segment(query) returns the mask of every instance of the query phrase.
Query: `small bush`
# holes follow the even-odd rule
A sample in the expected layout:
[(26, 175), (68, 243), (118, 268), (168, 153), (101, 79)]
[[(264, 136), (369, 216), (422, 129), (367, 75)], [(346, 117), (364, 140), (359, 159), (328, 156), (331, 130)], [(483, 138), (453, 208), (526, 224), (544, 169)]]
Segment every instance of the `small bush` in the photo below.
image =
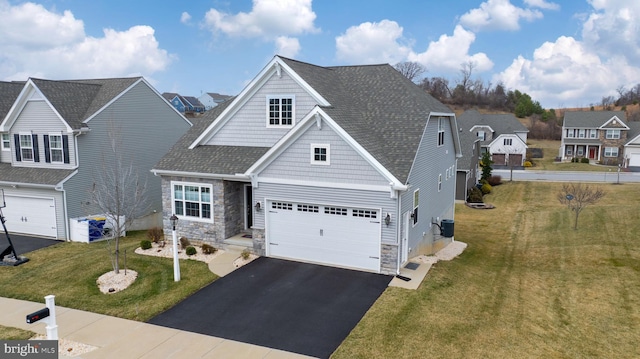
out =
[(147, 238), (151, 241), (155, 243), (158, 243), (164, 236), (163, 230), (159, 227), (153, 227), (147, 231)]
[(589, 159), (587, 158), (582, 158), (581, 161), (581, 163), (589, 163)]
[(140, 245), (141, 249), (146, 250), (151, 248), (152, 246), (151, 241), (149, 240), (142, 240), (140, 243)]
[(182, 237), (179, 239), (180, 243), (182, 249), (186, 249), (187, 247), (191, 245), (190, 241), (185, 237)]
[(491, 193), (492, 189), (492, 186), (488, 183), (486, 183), (482, 185), (481, 189), (482, 193), (486, 195), (487, 194)]
[(203, 254), (212, 254), (216, 253), (218, 249), (206, 243), (202, 243), (201, 247)]
[(483, 201), (483, 196), (482, 192), (479, 188), (475, 187), (472, 187), (469, 191), (468, 202), (473, 203), (482, 203)]
[(197, 252), (196, 248), (192, 246), (188, 246), (187, 248), (186, 246), (186, 254), (189, 256), (195, 255)]
[(501, 184), (501, 176), (497, 175), (493, 175), (487, 179), (487, 183), (492, 186), (496, 186)]
[(241, 257), (244, 261), (245, 260), (249, 259), (251, 252), (250, 253), (249, 249), (244, 249), (241, 253)]
[(524, 167), (526, 168), (528, 167), (532, 167), (533, 163), (532, 165), (532, 162), (527, 160), (527, 161), (524, 162)]

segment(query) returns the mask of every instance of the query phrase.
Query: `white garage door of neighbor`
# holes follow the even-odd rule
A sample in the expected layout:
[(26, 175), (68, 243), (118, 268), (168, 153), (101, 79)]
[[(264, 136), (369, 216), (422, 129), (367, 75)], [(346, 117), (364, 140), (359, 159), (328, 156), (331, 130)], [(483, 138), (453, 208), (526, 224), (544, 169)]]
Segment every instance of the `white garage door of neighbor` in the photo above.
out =
[(9, 232), (21, 233), (26, 234), (57, 238), (56, 214), (54, 199), (50, 198), (26, 197), (5, 195), (5, 201), (6, 207), (2, 209), (4, 215), (6, 220), (5, 224)]
[(640, 167), (640, 154), (631, 154), (631, 156), (629, 160), (629, 165), (627, 166), (634, 167)]
[(269, 201), (267, 205), (267, 256), (286, 258), (332, 265), (356, 268), (379, 272), (380, 266), (381, 215), (379, 210), (364, 208), (356, 208), (278, 201)]

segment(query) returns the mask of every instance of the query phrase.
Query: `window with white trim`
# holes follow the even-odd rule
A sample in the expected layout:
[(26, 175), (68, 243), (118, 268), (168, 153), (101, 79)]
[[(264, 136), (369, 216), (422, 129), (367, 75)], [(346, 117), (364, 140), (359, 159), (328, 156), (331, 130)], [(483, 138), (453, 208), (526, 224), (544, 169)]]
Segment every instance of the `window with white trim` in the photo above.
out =
[(330, 165), (330, 144), (311, 144), (311, 164), (320, 165)]
[(444, 123), (445, 125), (445, 119), (441, 117), (439, 117), (438, 120), (438, 144), (436, 145), (440, 146), (444, 145), (445, 132), (445, 128)]
[(413, 223), (414, 227), (418, 222), (418, 218), (419, 200), (419, 189), (418, 189), (414, 191), (413, 200), (413, 214), (412, 212)]
[(193, 220), (212, 221), (212, 186), (207, 184), (172, 182), (173, 196), (173, 213), (182, 218)]
[(47, 137), (49, 142), (48, 146), (50, 154), (50, 158), (52, 163), (62, 163), (64, 160), (62, 135), (58, 134), (51, 134)]
[(571, 147), (566, 147), (566, 155), (572, 155), (573, 152)]
[(280, 96), (278, 97), (267, 97), (267, 127), (291, 127), (294, 123), (294, 96)]
[(478, 138), (483, 141), (486, 139), (485, 135), (485, 131), (481, 130), (480, 129), (477, 133), (477, 138)]
[(20, 152), (22, 161), (34, 161), (34, 153), (33, 144), (32, 140), (33, 138), (31, 134), (19, 134), (20, 144)]
[(569, 138), (573, 138), (574, 136), (574, 129), (567, 129), (567, 136), (565, 137)]
[(512, 144), (512, 139), (510, 138), (505, 138), (503, 142), (504, 145), (507, 146), (511, 146)]
[(2, 133), (1, 136), (1, 149), (6, 151), (10, 150), (10, 134), (6, 133)]
[(605, 138), (607, 139), (620, 139), (620, 130), (618, 129), (610, 129), (606, 130)]
[(604, 152), (604, 156), (607, 157), (618, 157), (618, 150), (620, 150), (616, 147), (605, 147)]
[(578, 146), (577, 149), (577, 156), (583, 156), (584, 154), (584, 147), (582, 146)]
[(579, 129), (578, 136), (580, 138), (585, 138), (586, 134), (586, 130), (584, 129)]
[(593, 139), (595, 139), (597, 136), (597, 130), (592, 129), (590, 130), (589, 131), (589, 137)]

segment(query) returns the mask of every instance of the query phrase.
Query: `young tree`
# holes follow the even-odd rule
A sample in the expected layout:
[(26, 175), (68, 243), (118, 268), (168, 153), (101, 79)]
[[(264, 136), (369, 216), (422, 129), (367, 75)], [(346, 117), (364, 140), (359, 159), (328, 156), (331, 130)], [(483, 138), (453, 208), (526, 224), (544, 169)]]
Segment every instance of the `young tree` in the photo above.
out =
[(487, 151), (485, 152), (484, 152), (481, 159), (480, 164), (482, 168), (481, 177), (481, 181), (486, 181), (491, 177), (493, 169), (491, 165), (494, 163), (491, 159), (491, 154)]
[(132, 161), (126, 159), (120, 140), (122, 138), (121, 133), (113, 122), (109, 122), (107, 144), (103, 150), (103, 156), (101, 165), (97, 166), (99, 173), (95, 173), (93, 185), (89, 192), (93, 205), (92, 210), (97, 210), (106, 217), (109, 222), (113, 224), (113, 241), (115, 248), (112, 259), (112, 265), (115, 273), (119, 274), (119, 240), (125, 229), (131, 225), (133, 221), (145, 215), (149, 207), (146, 195), (147, 190), (146, 181), (141, 179)]
[(570, 210), (575, 212), (574, 223), (574, 231), (578, 226), (578, 219), (581, 212), (588, 206), (594, 204), (604, 197), (605, 193), (601, 188), (591, 186), (588, 184), (579, 183), (575, 184), (564, 184), (561, 191), (557, 195), (559, 202), (564, 205), (567, 205)]

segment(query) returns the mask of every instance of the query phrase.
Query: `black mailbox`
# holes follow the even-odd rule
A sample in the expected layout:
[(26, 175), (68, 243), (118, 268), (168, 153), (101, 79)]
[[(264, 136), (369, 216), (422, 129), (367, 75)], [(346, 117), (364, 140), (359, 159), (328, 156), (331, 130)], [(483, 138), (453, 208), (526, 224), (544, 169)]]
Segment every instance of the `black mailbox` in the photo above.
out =
[(26, 322), (30, 324), (38, 321), (47, 317), (49, 317), (50, 313), (50, 312), (49, 308), (44, 308), (42, 309), (27, 315), (26, 318)]

